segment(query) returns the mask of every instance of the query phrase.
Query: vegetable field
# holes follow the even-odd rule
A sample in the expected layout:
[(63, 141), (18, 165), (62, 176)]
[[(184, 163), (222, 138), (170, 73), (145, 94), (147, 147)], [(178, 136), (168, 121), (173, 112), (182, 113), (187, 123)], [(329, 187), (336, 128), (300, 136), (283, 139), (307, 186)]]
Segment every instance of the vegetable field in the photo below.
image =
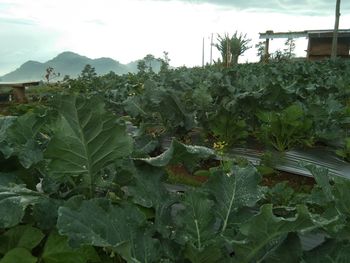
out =
[(112, 73), (102, 76), (89, 74), (30, 92), (31, 103), (24, 105), (8, 105), (0, 117), (0, 263), (19, 262), (27, 263), (192, 262), (196, 263), (235, 262), (350, 262), (350, 172), (350, 134), (350, 62), (340, 60), (316, 62), (290, 62), (243, 64), (230, 68), (211, 67), (169, 69), (165, 63), (158, 74), (147, 68), (138, 73), (119, 76)]

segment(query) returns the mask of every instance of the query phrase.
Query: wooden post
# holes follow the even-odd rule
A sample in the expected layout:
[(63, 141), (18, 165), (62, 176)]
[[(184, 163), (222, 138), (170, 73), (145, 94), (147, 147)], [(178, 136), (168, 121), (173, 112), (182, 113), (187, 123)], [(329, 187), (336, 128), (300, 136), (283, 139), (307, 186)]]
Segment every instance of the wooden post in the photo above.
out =
[[(264, 58), (264, 62), (268, 62), (269, 60), (270, 55), (269, 52), (269, 45), (270, 39), (268, 36), (265, 41), (265, 47)], [(268, 34), (272, 34), (274, 32), (270, 30), (269, 30), (267, 31), (266, 32), (267, 36)]]
[(271, 39), (267, 38), (265, 41), (265, 46), (264, 61), (267, 62), (268, 62), (269, 58), (270, 54), (269, 56), (269, 40)]
[(213, 41), (213, 33), (211, 33), (210, 49), (210, 65), (212, 65), (212, 60), (213, 62), (212, 56), (213, 44), (214, 46)]
[(231, 37), (230, 39), (229, 34), (227, 34), (226, 43), (226, 68), (229, 68), (231, 63)]
[(205, 46), (205, 41), (203, 36), (202, 45), (202, 67), (204, 67), (204, 65), (205, 61), (204, 63), (205, 56), (203, 55), (205, 55), (204, 51), (205, 52), (204, 50)]
[(307, 54), (308, 55), (306, 56), (308, 61), (310, 59), (311, 45), (311, 38), (309, 35), (308, 41)]
[(333, 34), (332, 48), (331, 59), (334, 60), (335, 60), (337, 56), (338, 40), (338, 30), (339, 26), (340, 10), (340, 0), (336, 0), (336, 4), (335, 19), (335, 24)]

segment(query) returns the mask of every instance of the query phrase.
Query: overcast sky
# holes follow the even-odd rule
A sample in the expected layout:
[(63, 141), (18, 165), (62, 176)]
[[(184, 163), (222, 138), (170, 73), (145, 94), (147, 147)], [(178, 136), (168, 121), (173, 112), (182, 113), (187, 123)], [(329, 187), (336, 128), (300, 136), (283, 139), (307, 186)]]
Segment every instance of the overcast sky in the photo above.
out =
[[(209, 62), (210, 35), (218, 33), (222, 34), (226, 32), (231, 34), (237, 31), (247, 33), (253, 47), (240, 60), (241, 62), (257, 60), (254, 46), (259, 40), (259, 33), (267, 30), (282, 31), (294, 31), (314, 29), (330, 29), (334, 27), (334, 12), (336, 0), (150, 0), (0, 0), (0, 75), (10, 72), (28, 60), (33, 60), (45, 62), (64, 51), (72, 51), (92, 58), (105, 57), (110, 57), (123, 63), (127, 63), (143, 57), (150, 53), (161, 57), (164, 50), (168, 52), (173, 66), (192, 66), (201, 64), (202, 41), (205, 37), (205, 59)], [(350, 29), (350, 0), (342, 0), (340, 28)], [(297, 43), (298, 55), (303, 55), (306, 48), (306, 39), (300, 39)], [(283, 49), (283, 41), (273, 40), (271, 47), (273, 51), (279, 48)], [(218, 58), (218, 52), (214, 50), (214, 59)]]

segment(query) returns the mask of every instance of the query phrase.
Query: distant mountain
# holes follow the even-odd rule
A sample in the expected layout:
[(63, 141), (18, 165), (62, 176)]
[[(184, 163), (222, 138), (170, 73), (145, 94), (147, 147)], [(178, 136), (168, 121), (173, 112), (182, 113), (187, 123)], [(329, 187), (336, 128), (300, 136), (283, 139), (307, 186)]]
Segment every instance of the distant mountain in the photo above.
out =
[[(77, 77), (80, 74), (84, 67), (88, 64), (95, 68), (97, 74), (100, 75), (106, 74), (112, 71), (118, 74), (124, 74), (130, 72), (134, 73), (137, 72), (137, 60), (128, 64), (122, 64), (110, 58), (104, 58), (93, 59), (68, 51), (60, 54), (54, 58), (44, 63), (42, 63), (35, 61), (28, 61), (23, 64), (17, 69), (1, 77), (0, 78), (1, 81), (21, 81), (40, 80), (44, 80), (47, 68), (52, 67), (55, 73), (60, 73), (60, 78), (63, 78), (66, 74), (73, 78)], [(159, 69), (159, 62), (155, 60), (154, 65), (155, 70)]]

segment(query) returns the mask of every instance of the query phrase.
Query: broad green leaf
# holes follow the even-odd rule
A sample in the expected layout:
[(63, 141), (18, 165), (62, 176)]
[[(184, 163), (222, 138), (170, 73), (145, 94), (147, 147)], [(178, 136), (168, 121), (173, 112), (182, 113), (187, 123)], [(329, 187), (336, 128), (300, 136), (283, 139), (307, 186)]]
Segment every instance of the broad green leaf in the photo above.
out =
[[(145, 231), (143, 227), (146, 226), (146, 217), (134, 206), (130, 205), (112, 205), (107, 199), (93, 199), (86, 201), (79, 200), (77, 199), (66, 206), (60, 207), (57, 226), (60, 234), (68, 236), (69, 242), (73, 247), (78, 247), (82, 245), (90, 245), (100, 247), (109, 247), (119, 253), (124, 257), (129, 257), (138, 262), (146, 262), (156, 256), (152, 253), (158, 253), (158, 246), (156, 241), (151, 238), (151, 230)], [(145, 234), (145, 241), (139, 240), (141, 234)], [(137, 244), (140, 245), (139, 250), (135, 253)], [(145, 244), (156, 244), (150, 247)], [(142, 244), (138, 244), (138, 242), (143, 242)]]
[[(12, 156), (17, 156), (21, 164), (26, 168), (28, 168), (33, 165), (37, 163), (43, 159), (43, 155), (39, 145), (36, 139), (38, 133), (40, 129), (45, 122), (45, 119), (32, 112), (30, 112), (17, 118), (5, 131), (1, 131), (5, 137), (0, 148), (6, 159)], [(9, 124), (5, 124), (5, 126)], [(0, 140), (1, 143), (1, 137)]]
[(1, 242), (0, 247), (0, 254), (4, 254), (8, 251), (12, 249), (17, 247), (24, 248), (28, 249), (30, 251), (38, 245), (44, 237), (44, 235), (40, 230), (29, 225), (20, 225), (13, 228), (11, 228), (4, 233), (3, 236), (5, 238), (6, 242)]
[(192, 245), (193, 244), (189, 244), (186, 246), (185, 253), (185, 257), (191, 261), (189, 262), (196, 263), (213, 263), (226, 262), (223, 258), (223, 253), (221, 249), (217, 246), (215, 245), (211, 245), (207, 247), (200, 249), (200, 250)]
[(175, 240), (167, 238), (167, 239), (160, 239), (162, 252), (163, 255), (162, 260), (165, 262), (183, 262), (184, 260), (184, 254), (183, 256), (184, 247), (175, 241)]
[(11, 250), (0, 260), (0, 263), (37, 263), (37, 258), (32, 255), (27, 249), (23, 248), (15, 248)]
[(45, 246), (43, 250), (42, 259), (45, 263), (85, 263), (89, 260), (89, 262), (100, 262), (97, 254), (91, 246), (90, 248), (93, 252), (93, 257), (89, 257), (89, 253), (86, 253), (82, 248), (78, 249), (73, 249), (68, 245), (67, 238), (58, 234), (54, 232), (49, 235), (49, 237), (45, 244)]
[(327, 201), (329, 202), (333, 200), (334, 198), (332, 192), (332, 188), (330, 184), (330, 179), (328, 173), (328, 169), (309, 164), (301, 164), (306, 168), (307, 168), (314, 177), (318, 185), (322, 190)]
[(68, 236), (70, 244), (75, 247), (78, 247), (83, 244), (104, 247), (115, 247), (122, 243), (130, 240), (130, 234), (136, 231), (138, 227), (145, 223), (145, 218), (142, 213), (138, 211), (136, 207), (128, 206), (115, 206), (105, 199), (90, 199), (92, 200), (83, 201), (70, 204), (60, 207), (58, 213), (59, 215), (57, 224), (60, 234)]
[(246, 122), (230, 112), (226, 111), (221, 111), (211, 118), (209, 125), (210, 129), (213, 133), (218, 139), (218, 140), (222, 141), (230, 147), (235, 144), (243, 142), (248, 136), (248, 128)]
[(131, 250), (135, 255), (132, 257), (134, 258), (141, 262), (160, 262), (160, 259), (162, 255), (161, 252), (161, 247), (159, 241), (159, 240), (152, 238), (152, 233), (148, 234), (146, 229), (144, 232), (138, 232), (138, 236), (135, 237), (134, 240), (133, 246), (131, 246)]
[[(142, 164), (138, 166), (134, 175), (135, 179), (135, 184), (128, 187), (128, 193), (133, 197), (133, 201), (138, 204), (145, 207), (149, 208), (153, 207), (154, 208), (161, 203), (168, 197), (169, 193), (164, 185), (165, 178), (165, 174), (163, 170), (151, 166), (146, 164), (140, 163)], [(155, 188), (158, 191), (154, 191)]]
[(150, 135), (143, 135), (145, 136), (140, 136), (135, 138), (133, 156), (138, 157), (144, 157), (151, 153), (152, 151), (156, 149), (157, 146), (159, 146), (159, 144), (158, 140), (157, 140)]
[(299, 104), (295, 104), (288, 107), (281, 111), (277, 112), (277, 111), (265, 113), (261, 113), (257, 114), (258, 118), (263, 122), (258, 133), (258, 137), (266, 144), (270, 144), (278, 150), (280, 151), (284, 151), (301, 144), (302, 145), (309, 145), (313, 143), (313, 138), (311, 133), (312, 129), (312, 121), (305, 116), (303, 109)]
[(214, 202), (209, 199), (207, 195), (197, 190), (193, 190), (186, 193), (184, 201), (185, 208), (179, 212), (176, 216), (176, 220), (181, 230), (179, 231), (180, 239), (189, 244), (190, 244), (199, 251), (201, 251), (212, 242), (217, 232), (217, 228), (215, 225), (215, 219), (213, 211), (214, 207)]
[(4, 141), (5, 141), (6, 137), (6, 132), (9, 127), (11, 127), (17, 118), (18, 117), (10, 116), (1, 116), (0, 119), (0, 143)]
[(233, 240), (232, 243), (235, 254), (235, 262), (259, 262), (280, 246), (290, 232), (305, 231), (314, 226), (311, 216), (306, 207), (301, 205), (297, 206), (297, 213), (295, 217), (290, 218), (276, 217), (273, 213), (271, 204), (266, 204), (261, 207), (260, 213), (241, 225), (240, 227), (240, 231), (243, 236), (243, 238), (239, 240)]
[(55, 106), (60, 115), (60, 119), (58, 128), (54, 136), (50, 142), (45, 153), (45, 157), (52, 160), (49, 164), (49, 173), (55, 177), (70, 176), (82, 176), (86, 187), (90, 189), (92, 195), (95, 187), (96, 177), (103, 168), (112, 163), (117, 159), (124, 157), (130, 154), (132, 150), (132, 140), (126, 133), (124, 126), (118, 124), (114, 115), (107, 113), (104, 109), (104, 103), (96, 99), (83, 99), (82, 97), (68, 96), (61, 96), (56, 101)]
[(260, 197), (258, 185), (260, 178), (254, 166), (250, 165), (244, 167), (234, 166), (231, 173), (227, 174), (222, 174), (212, 177), (206, 185), (206, 189), (215, 197), (215, 211), (221, 220), (222, 226), (222, 232), (224, 232), (231, 220), (231, 216), (240, 208), (246, 206), (250, 207), (254, 206)]
[[(173, 228), (172, 223), (172, 219), (171, 215), (172, 205), (177, 201), (169, 192), (164, 185), (164, 171), (156, 167), (153, 167), (147, 164), (142, 163), (142, 165), (137, 167), (137, 170), (135, 174), (135, 185), (128, 186), (128, 192), (132, 197), (133, 202), (144, 207), (154, 209), (154, 225), (158, 232), (162, 234), (164, 237), (168, 237)], [(157, 191), (153, 190), (157, 188)]]
[(305, 263), (345, 263), (349, 262), (350, 254), (350, 246), (349, 242), (342, 242), (334, 240), (328, 240), (321, 245), (308, 252), (307, 252), (303, 258)]
[(343, 214), (350, 218), (350, 208), (349, 204), (350, 200), (350, 190), (349, 192), (350, 186), (350, 180), (345, 178), (335, 177), (334, 179), (333, 194), (335, 202), (336, 207), (338, 210), (340, 214)]
[(299, 105), (292, 105), (284, 109), (283, 114), (286, 120), (287, 121), (289, 121), (293, 124), (291, 125), (295, 124), (292, 122), (295, 121), (302, 117), (304, 114), (302, 107)]
[[(326, 200), (329, 203), (333, 201), (335, 202), (335, 206), (339, 213), (345, 215), (350, 216), (350, 209), (348, 205), (350, 198), (350, 193), (348, 190), (350, 186), (350, 180), (344, 178), (338, 177), (333, 177), (334, 184), (331, 186), (330, 181), (328, 174), (328, 170), (324, 168), (313, 165), (304, 165), (312, 174), (315, 178), (317, 183), (321, 188), (324, 196), (325, 196)], [(326, 207), (327, 203), (322, 204)]]
[(158, 111), (162, 117), (163, 122), (167, 128), (175, 128), (180, 127), (188, 131), (193, 128), (194, 124), (194, 119), (193, 114), (187, 112), (183, 104), (172, 90), (163, 95), (160, 102)]
[(10, 186), (12, 184), (23, 184), (23, 180), (22, 182), (15, 174), (9, 173), (1, 173), (0, 171), (0, 186)]
[(298, 236), (298, 234), (291, 232), (293, 233), (289, 233), (286, 239), (270, 254), (266, 257), (265, 262), (274, 263), (278, 263), (282, 262), (287, 263), (291, 263), (300, 262), (302, 254), (302, 249), (300, 240)]
[(215, 156), (215, 152), (211, 149), (202, 146), (198, 146), (186, 145), (181, 143), (176, 140), (173, 140), (169, 148), (159, 156), (147, 158), (143, 158), (137, 159), (145, 162), (153, 166), (159, 167), (163, 167), (169, 164), (182, 164), (184, 163), (188, 165), (192, 165), (201, 159), (206, 159), (210, 157)]
[(39, 201), (41, 202), (37, 202), (33, 207), (33, 217), (36, 223), (36, 224), (40, 229), (47, 230), (54, 228), (57, 222), (58, 212), (58, 210), (59, 206), (63, 204), (63, 201), (50, 198), (45, 199)]
[(12, 187), (8, 187), (0, 186), (0, 228), (8, 228), (16, 225), (21, 222), (24, 215), (24, 211), (27, 206), (37, 203), (42, 197), (40, 193), (32, 191), (20, 185), (16, 185)]
[(292, 201), (293, 197), (295, 197), (295, 193), (292, 187), (289, 186), (288, 181), (284, 181), (279, 183), (278, 183), (272, 187), (267, 188), (267, 191), (264, 198), (268, 203), (271, 203), (275, 205), (289, 205)]

